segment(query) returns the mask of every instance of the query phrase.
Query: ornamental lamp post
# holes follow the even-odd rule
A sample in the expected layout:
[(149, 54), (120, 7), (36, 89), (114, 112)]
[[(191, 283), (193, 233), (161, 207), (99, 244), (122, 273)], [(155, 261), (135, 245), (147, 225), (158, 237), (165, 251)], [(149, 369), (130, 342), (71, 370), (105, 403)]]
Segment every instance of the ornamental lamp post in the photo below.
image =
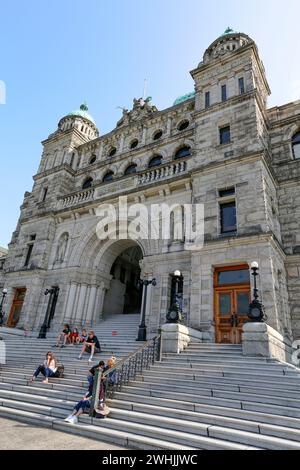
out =
[(262, 304), (258, 299), (257, 279), (259, 268), (258, 262), (254, 261), (251, 264), (251, 269), (254, 280), (253, 299), (249, 306), (248, 317), (249, 318), (251, 322), (262, 322), (266, 320), (266, 317), (264, 312), (264, 308)]
[(166, 319), (167, 323), (182, 323), (183, 317), (181, 307), (178, 301), (178, 288), (179, 282), (182, 276), (180, 270), (175, 270), (173, 276), (175, 280), (175, 289), (174, 296), (172, 300), (172, 304), (166, 316)]
[(44, 295), (46, 296), (50, 294), (50, 295), (45, 316), (44, 321), (40, 329), (39, 335), (38, 338), (46, 339), (47, 331), (47, 330), (49, 326), (49, 317), (51, 310), (52, 306), (53, 296), (58, 294), (60, 288), (56, 286), (45, 290)]
[(142, 316), (141, 323), (139, 326), (138, 335), (136, 341), (146, 341), (147, 335), (147, 329), (145, 321), (146, 311), (147, 291), (147, 289), (149, 285), (156, 286), (156, 279), (154, 278), (151, 280), (146, 280), (139, 279), (137, 284), (139, 289), (143, 287), (145, 288), (144, 292), (142, 310)]
[(4, 311), (3, 313), (3, 304), (8, 291), (6, 290), (8, 289), (3, 289), (2, 292), (2, 297), (0, 305), (0, 326), (2, 326), (5, 313)]

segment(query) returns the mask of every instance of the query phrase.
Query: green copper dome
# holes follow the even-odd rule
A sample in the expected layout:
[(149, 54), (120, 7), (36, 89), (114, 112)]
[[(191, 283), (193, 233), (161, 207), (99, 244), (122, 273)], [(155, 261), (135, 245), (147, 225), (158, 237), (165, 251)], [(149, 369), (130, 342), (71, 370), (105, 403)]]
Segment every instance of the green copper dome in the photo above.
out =
[(228, 27), (224, 32), (222, 35), (223, 36), (227, 35), (238, 34), (238, 32), (233, 30), (232, 28)]
[(175, 100), (173, 104), (174, 106), (184, 102), (195, 97), (195, 91), (189, 93), (179, 97)]
[(69, 113), (68, 116), (78, 116), (91, 121), (95, 126), (96, 124), (93, 118), (88, 112), (88, 107), (85, 103), (81, 104), (81, 105), (79, 110), (76, 110)]

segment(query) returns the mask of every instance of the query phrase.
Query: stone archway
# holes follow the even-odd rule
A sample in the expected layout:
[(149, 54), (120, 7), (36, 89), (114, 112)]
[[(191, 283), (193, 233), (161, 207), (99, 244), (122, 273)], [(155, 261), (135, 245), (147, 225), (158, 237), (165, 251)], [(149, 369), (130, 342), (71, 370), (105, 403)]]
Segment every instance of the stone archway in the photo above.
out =
[(103, 309), (103, 317), (112, 314), (135, 314), (140, 313), (142, 297), (142, 292), (137, 287), (137, 282), (140, 277), (141, 270), (140, 267), (140, 262), (143, 257), (142, 249), (137, 245), (125, 248), (115, 259), (111, 267), (110, 272), (111, 279), (109, 289), (107, 289), (104, 300)]

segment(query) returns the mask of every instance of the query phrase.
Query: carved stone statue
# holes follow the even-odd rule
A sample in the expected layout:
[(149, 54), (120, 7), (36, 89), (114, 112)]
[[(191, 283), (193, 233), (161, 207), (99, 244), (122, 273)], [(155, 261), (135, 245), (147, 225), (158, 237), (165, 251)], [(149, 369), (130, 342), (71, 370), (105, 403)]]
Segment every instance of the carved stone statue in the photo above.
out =
[(58, 244), (57, 249), (56, 257), (55, 261), (57, 262), (61, 262), (61, 264), (64, 260), (65, 255), (67, 247), (69, 235), (66, 233), (61, 236), (61, 237)]

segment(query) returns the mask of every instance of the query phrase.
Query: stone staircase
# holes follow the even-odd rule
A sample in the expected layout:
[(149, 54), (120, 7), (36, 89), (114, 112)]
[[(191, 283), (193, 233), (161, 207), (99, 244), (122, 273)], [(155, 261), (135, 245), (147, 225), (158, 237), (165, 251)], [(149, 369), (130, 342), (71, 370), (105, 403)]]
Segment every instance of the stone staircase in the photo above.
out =
[[(162, 362), (157, 362), (121, 391), (115, 393), (114, 399), (109, 402), (111, 413), (106, 420), (91, 419), (88, 415), (81, 416), (78, 425), (67, 424), (63, 420), (72, 408), (74, 403), (85, 393), (87, 386), (86, 375), (89, 367), (86, 362), (75, 360), (78, 353), (77, 346), (70, 346), (58, 352), (66, 367), (66, 373), (64, 379), (51, 379), (48, 386), (38, 382), (28, 386), (27, 381), (32, 373), (33, 365), (40, 362), (41, 351), (45, 352), (49, 344), (40, 345), (42, 340), (32, 341), (32, 338), (22, 339), (7, 339), (9, 353), (8, 364), (0, 369), (0, 416), (6, 417), (116, 444), (130, 448), (153, 449), (234, 449), (238, 450), (251, 449), (300, 449), (300, 371), (293, 366), (273, 360), (244, 357), (240, 346), (192, 343), (182, 354), (164, 354)], [(113, 351), (119, 359), (142, 344), (135, 342), (138, 319), (131, 316), (124, 322), (124, 316), (117, 316), (97, 326), (97, 335), (101, 340), (104, 353), (101, 357), (108, 358)], [(111, 337), (112, 328), (119, 330), (119, 336)]]

